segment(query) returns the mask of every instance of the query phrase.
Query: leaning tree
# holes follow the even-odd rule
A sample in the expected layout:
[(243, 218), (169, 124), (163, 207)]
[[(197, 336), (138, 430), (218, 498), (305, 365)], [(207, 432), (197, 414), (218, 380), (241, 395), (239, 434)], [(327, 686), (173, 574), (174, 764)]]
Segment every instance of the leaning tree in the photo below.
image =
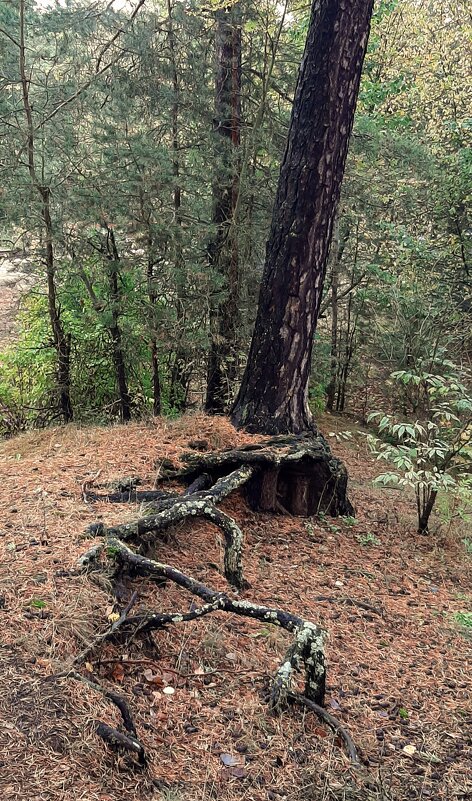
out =
[(313, 423), (307, 400), (313, 340), (316, 328), (328, 254), (340, 192), (369, 32), (374, 0), (313, 0), (309, 29), (295, 95), (287, 144), (279, 179), (261, 286), (257, 316), (248, 361), (240, 390), (232, 411), (232, 421), (238, 427), (266, 434), (298, 433), (313, 429)]
[[(272, 706), (280, 709), (288, 698), (309, 707), (343, 736), (352, 759), (358, 759), (351, 740), (339, 725), (322, 707), (325, 687), (324, 633), (318, 626), (283, 610), (269, 608), (215, 591), (173, 567), (143, 556), (142, 549), (170, 526), (186, 518), (205, 517), (222, 530), (225, 544), (225, 574), (229, 583), (244, 590), (241, 555), (242, 535), (237, 523), (216, 507), (235, 488), (246, 486), (248, 500), (256, 507), (307, 515), (321, 509), (339, 515), (351, 510), (346, 495), (347, 474), (342, 464), (332, 456), (322, 437), (316, 434), (306, 402), (312, 347), (326, 264), (368, 36), (373, 0), (313, 0), (309, 31), (296, 92), (287, 147), (281, 171), (265, 265), (256, 324), (244, 379), (233, 412), (233, 422), (256, 432), (280, 435), (264, 442), (218, 453), (183, 455), (184, 468), (161, 465), (161, 478), (181, 478), (189, 484), (184, 494), (140, 493), (132, 486), (108, 500), (150, 500), (155, 507), (139, 520), (110, 528), (98, 523), (87, 532), (102, 539), (81, 558), (81, 566), (96, 567), (106, 557), (109, 581), (127, 574), (171, 580), (204, 602), (189, 611), (163, 615), (160, 611), (127, 615), (134, 598), (117, 621), (74, 661), (79, 665), (93, 649), (116, 635), (118, 628), (133, 635), (201, 618), (216, 611), (240, 615), (287, 629), (294, 638), (272, 683)], [(100, 722), (97, 731), (106, 741), (129, 748), (144, 762), (145, 754), (126, 706), (118, 695), (106, 694), (121, 710), (126, 734)], [(294, 674), (302, 669), (306, 672), (304, 696), (290, 690)]]

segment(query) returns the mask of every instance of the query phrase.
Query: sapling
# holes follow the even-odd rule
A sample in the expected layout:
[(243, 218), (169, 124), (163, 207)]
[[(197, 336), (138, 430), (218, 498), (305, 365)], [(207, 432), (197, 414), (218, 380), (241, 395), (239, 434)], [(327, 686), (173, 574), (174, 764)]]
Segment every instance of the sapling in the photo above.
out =
[(394, 468), (377, 476), (374, 483), (381, 486), (410, 487), (415, 491), (419, 533), (427, 533), (431, 514), (439, 492), (454, 492), (463, 487), (472, 464), (472, 397), (466, 383), (471, 377), (448, 361), (442, 360), (441, 365), (445, 371), (445, 375), (436, 375), (424, 369), (396, 371), (390, 376), (393, 380), (404, 385), (413, 384), (421, 395), (422, 419), (399, 421), (393, 415), (374, 412), (368, 416), (368, 423), (376, 420), (379, 436), (368, 435), (369, 446), (378, 459), (387, 461)]

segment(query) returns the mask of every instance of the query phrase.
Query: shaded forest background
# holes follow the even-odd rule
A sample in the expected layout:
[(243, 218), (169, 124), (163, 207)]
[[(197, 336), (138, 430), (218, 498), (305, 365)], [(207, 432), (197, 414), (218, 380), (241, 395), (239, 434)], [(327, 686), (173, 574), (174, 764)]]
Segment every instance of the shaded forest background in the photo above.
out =
[[(177, 415), (188, 407), (222, 411), (234, 396), (243, 370), (255, 314), (266, 239), (310, 9), (295, 2), (198, 3), (155, 0), (134, 5), (76, 2), (42, 7), (5, 2), (1, 9), (0, 157), (2, 173), (0, 232), (2, 255), (21, 259), (30, 274), (30, 289), (22, 298), (14, 342), (0, 354), (0, 430), (4, 435), (60, 419), (103, 422), (155, 414)], [(417, 3), (381, 0), (376, 6), (315, 344), (310, 397), (313, 410), (349, 411), (364, 421), (373, 409), (416, 414), (421, 401), (416, 385), (388, 380), (392, 371), (428, 372), (442, 377), (469, 367), (471, 352), (472, 288), (470, 270), (470, 89), (468, 43), (472, 19), (466, 3), (458, 0)]]

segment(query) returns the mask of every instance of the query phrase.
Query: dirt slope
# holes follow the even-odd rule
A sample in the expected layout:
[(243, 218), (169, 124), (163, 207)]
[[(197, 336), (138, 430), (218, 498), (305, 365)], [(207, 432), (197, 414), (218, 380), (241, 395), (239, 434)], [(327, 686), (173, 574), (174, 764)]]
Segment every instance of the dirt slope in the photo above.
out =
[[(172, 424), (134, 425), (105, 429), (64, 428), (23, 435), (0, 445), (1, 516), (0, 529), (0, 798), (21, 801), (93, 801), (230, 799), (291, 801), (337, 799), (462, 799), (471, 798), (471, 642), (455, 623), (454, 613), (471, 609), (471, 560), (466, 557), (459, 536), (445, 527), (434, 538), (417, 540), (409, 503), (396, 494), (371, 489), (375, 467), (360, 445), (341, 443), (334, 448), (345, 460), (352, 478), (351, 494), (357, 509), (355, 520), (325, 521), (258, 515), (248, 510), (240, 496), (231, 497), (222, 508), (234, 515), (245, 532), (245, 574), (251, 585), (241, 596), (292, 610), (323, 625), (330, 631), (327, 706), (351, 732), (362, 755), (362, 767), (352, 768), (339, 741), (312, 716), (294, 708), (279, 718), (269, 716), (264, 690), (288, 643), (285, 634), (244, 619), (213, 616), (119, 648), (109, 645), (90, 659), (88, 675), (123, 693), (130, 702), (140, 735), (152, 759), (145, 770), (132, 766), (128, 757), (115, 755), (95, 736), (96, 721), (118, 722), (114, 708), (95, 691), (71, 679), (51, 680), (95, 634), (109, 626), (107, 616), (115, 609), (111, 595), (75, 571), (76, 559), (92, 542), (80, 539), (86, 525), (100, 518), (110, 522), (133, 518), (137, 508), (83, 502), (81, 484), (101, 469), (100, 483), (136, 473), (151, 487), (157, 461), (177, 458), (193, 438), (205, 439), (210, 447), (231, 446), (249, 438), (238, 435), (226, 422), (197, 416)], [(216, 529), (199, 520), (178, 527), (157, 552), (160, 559), (180, 567), (215, 588), (226, 590)], [(140, 595), (137, 607), (187, 611), (192, 600), (176, 587), (137, 584)], [(222, 752), (238, 760), (239, 776), (221, 763)], [(381, 614), (347, 604), (345, 599), (362, 601), (380, 610)], [(134, 588), (123, 588), (123, 605)], [(324, 419), (325, 431), (337, 424)]]

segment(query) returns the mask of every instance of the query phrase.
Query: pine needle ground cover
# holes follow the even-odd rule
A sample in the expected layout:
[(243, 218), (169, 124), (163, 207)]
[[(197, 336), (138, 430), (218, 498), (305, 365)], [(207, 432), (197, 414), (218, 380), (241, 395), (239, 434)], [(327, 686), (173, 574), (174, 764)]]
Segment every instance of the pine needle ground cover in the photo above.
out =
[[(252, 512), (237, 492), (220, 505), (244, 530), (244, 576), (249, 585), (237, 597), (284, 608), (322, 626), (329, 632), (327, 709), (351, 732), (362, 762), (352, 766), (339, 739), (312, 714), (294, 706), (277, 716), (270, 715), (266, 701), (268, 681), (289, 645), (289, 634), (247, 619), (229, 617), (219, 613), (119, 644), (110, 642), (92, 652), (80, 671), (87, 678), (126, 697), (149, 761), (143, 768), (127, 753), (113, 752), (96, 734), (97, 719), (119, 727), (119, 710), (91, 687), (70, 677), (55, 679), (126, 604), (131, 590), (125, 586), (116, 602), (103, 581), (98, 585), (77, 570), (77, 560), (94, 541), (83, 537), (86, 526), (99, 520), (109, 525), (137, 518), (140, 506), (88, 501), (83, 487), (93, 480), (102, 484), (139, 474), (143, 489), (152, 489), (159, 464), (176, 463), (192, 441), (204, 441), (208, 449), (246, 445), (257, 439), (236, 432), (226, 421), (197, 415), (170, 424), (132, 425), (107, 429), (69, 427), (28, 434), (3, 442), (0, 449), (1, 511), (0, 540), (0, 797), (33, 801), (151, 799), (167, 801), (301, 799), (465, 799), (471, 796), (471, 637), (466, 623), (471, 613), (471, 561), (461, 541), (468, 532), (444, 531), (418, 539), (409, 499), (395, 491), (372, 488), (376, 466), (362, 445), (341, 441), (335, 448), (348, 467), (356, 517), (311, 519)], [(222, 592), (227, 592), (217, 528), (200, 519), (179, 524), (156, 546), (155, 556)], [(176, 585), (140, 582), (134, 609), (183, 610), (190, 600)], [(322, 426), (327, 433), (337, 424), (326, 417)]]

